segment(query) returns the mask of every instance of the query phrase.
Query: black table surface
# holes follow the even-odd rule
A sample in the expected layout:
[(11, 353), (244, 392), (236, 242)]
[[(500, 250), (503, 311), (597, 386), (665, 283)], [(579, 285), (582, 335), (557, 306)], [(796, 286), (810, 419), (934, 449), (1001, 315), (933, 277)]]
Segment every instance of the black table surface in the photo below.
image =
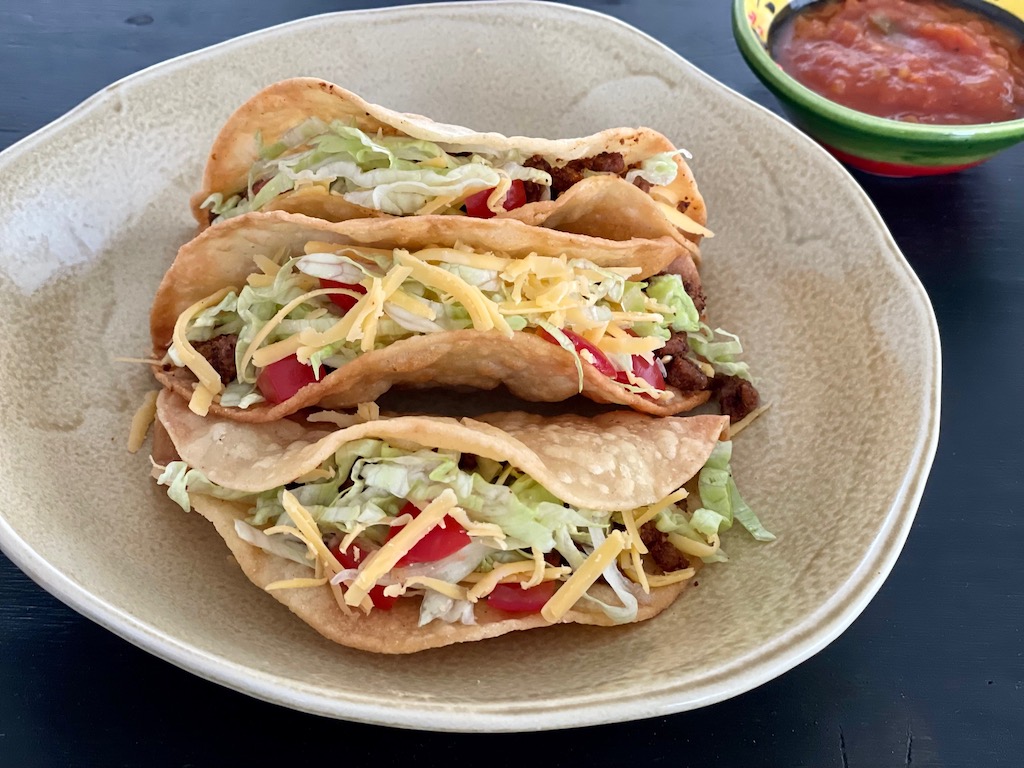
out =
[[(522, 762), (607, 764), (628, 760), (643, 764), (879, 768), (883, 766), (1024, 766), (1024, 522), (1014, 518), (1022, 512), (1024, 354), (1024, 145), (974, 169), (951, 176), (899, 181), (857, 175), (929, 292), (940, 325), (944, 362), (942, 438), (928, 487), (904, 553), (878, 595), (849, 629), (825, 650), (780, 678), (717, 706), (669, 717), (573, 731), (517, 735), (454, 735), (400, 731), (324, 719), (270, 705), (200, 679), (132, 646), (61, 604), (0, 555), (0, 765), (226, 765), (315, 760), (327, 765), (484, 763)], [(0, 150), (44, 125), (104, 86), (143, 67), (259, 28), (321, 12), (390, 4), (307, 0), (63, 0), (3, 0), (0, 6)], [(775, 111), (779, 106), (748, 70), (733, 43), (726, 0), (611, 0), (582, 4), (624, 20), (653, 35), (726, 84)]]

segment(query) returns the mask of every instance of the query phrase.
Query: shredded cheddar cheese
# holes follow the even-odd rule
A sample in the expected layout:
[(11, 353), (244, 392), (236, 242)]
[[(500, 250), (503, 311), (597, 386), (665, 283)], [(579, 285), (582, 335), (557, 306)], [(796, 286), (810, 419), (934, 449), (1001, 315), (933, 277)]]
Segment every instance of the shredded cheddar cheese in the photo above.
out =
[(156, 401), (160, 390), (152, 390), (146, 393), (142, 403), (133, 416), (129, 432), (128, 447), (129, 452), (136, 453), (142, 445), (148, 432), (150, 425), (154, 422), (156, 413)]
[(260, 330), (254, 337), (245, 351), (239, 366), (239, 371), (244, 371), (252, 360), (255, 353), (262, 343), (279, 324), (286, 318), (288, 314), (303, 303), (316, 296), (336, 294), (351, 294), (352, 292), (345, 289), (330, 288), (326, 289), (317, 289), (300, 295), (281, 308)]
[(231, 288), (224, 288), (193, 304), (180, 314), (175, 324), (172, 334), (172, 342), (179, 358), (185, 366), (195, 374), (199, 381), (199, 386), (194, 393), (189, 405), (191, 410), (201, 416), (205, 416), (214, 396), (224, 389), (218, 373), (204, 357), (196, 351), (186, 337), (186, 332), (189, 321), (205, 309), (215, 306), (231, 292)]
[(610, 533), (606, 539), (569, 578), (564, 584), (541, 609), (541, 614), (549, 623), (558, 623), (583, 595), (600, 577), (603, 570), (610, 564), (615, 562), (619, 554), (625, 547), (625, 538), (621, 531), (615, 530)]
[(702, 558), (714, 555), (720, 548), (720, 540), (718, 534), (715, 534), (710, 537), (710, 544), (704, 544), (688, 537), (675, 533), (668, 533), (668, 541), (679, 550), (685, 554)]
[(350, 586), (345, 596), (346, 603), (351, 606), (358, 604), (367, 598), (369, 592), (380, 578), (389, 572), (396, 564), (418, 541), (443, 520), (446, 514), (456, 506), (456, 497), (452, 489), (445, 489), (442, 493), (422, 510), (420, 514), (380, 548), (369, 556)]
[[(470, 600), (467, 590), (463, 587), (439, 579), (422, 576), (414, 576), (404, 580), (403, 587), (406, 589), (421, 587), (430, 589), (454, 600)], [(384, 593), (387, 594), (387, 588)]]
[(281, 589), (296, 589), (316, 587), (325, 585), (329, 580), (325, 577), (320, 578), (295, 578), (276, 581), (266, 585), (264, 589), (269, 592)]
[(681, 230), (690, 234), (694, 234), (711, 239), (715, 234), (698, 223), (685, 214), (681, 213), (676, 207), (665, 202), (657, 201), (657, 205), (665, 217), (675, 226)]
[(498, 565), (489, 572), (483, 575), (469, 591), (470, 598), (476, 600), (490, 594), (503, 579), (514, 575), (532, 573), (535, 567), (531, 560)]
[[(567, 566), (561, 566), (555, 567), (549, 566), (544, 569), (542, 581), (560, 580), (569, 575), (572, 569)], [(501, 584), (514, 583), (524, 584), (528, 573), (532, 576), (532, 567), (527, 570), (518, 570), (512, 573), (507, 573), (499, 578), (497, 583)], [(482, 580), (490, 578), (492, 572), (474, 572), (463, 578), (462, 582), (470, 584), (477, 584)]]
[(638, 516), (635, 516), (635, 522), (638, 529), (655, 517), (670, 506), (686, 498), (689, 494), (685, 488), (680, 488), (657, 502), (648, 506), (644, 512)]

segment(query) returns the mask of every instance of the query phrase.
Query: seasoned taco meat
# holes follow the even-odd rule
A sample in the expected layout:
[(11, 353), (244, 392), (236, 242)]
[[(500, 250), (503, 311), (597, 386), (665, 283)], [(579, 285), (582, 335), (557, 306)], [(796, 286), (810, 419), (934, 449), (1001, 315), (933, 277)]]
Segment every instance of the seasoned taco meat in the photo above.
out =
[(685, 556), (673, 545), (669, 542), (667, 534), (657, 529), (653, 520), (642, 525), (639, 531), (641, 539), (657, 565), (666, 573), (683, 569), (689, 567), (689, 563)]
[[(551, 175), (552, 180), (551, 193), (553, 199), (584, 178), (585, 171), (622, 175), (627, 170), (622, 154), (604, 152), (593, 156), (572, 161), (561, 167), (552, 167), (543, 157), (536, 155), (526, 160), (523, 165), (544, 171)], [(527, 184), (527, 201), (531, 201), (531, 187), (540, 185)]]
[(733, 423), (742, 419), (759, 406), (760, 402), (759, 394), (752, 383), (736, 376), (715, 377), (720, 387), (719, 396), (720, 406), (723, 414), (728, 415)]
[(671, 386), (675, 387), (684, 392), (701, 391), (708, 389), (711, 383), (707, 375), (692, 361), (682, 356), (673, 358), (666, 366), (666, 382)]
[(647, 181), (642, 177), (638, 176), (633, 181), (634, 186), (638, 187), (642, 192), (648, 193), (652, 187), (651, 183)]
[(215, 337), (207, 341), (192, 342), (192, 346), (205, 358), (219, 375), (223, 383), (227, 384), (235, 380), (237, 373), (235, 359), (235, 350), (237, 342), (237, 336), (233, 334), (228, 334)]
[(685, 333), (674, 333), (671, 337), (657, 353), (661, 356), (672, 356), (673, 359), (686, 357), (690, 353), (690, 348)]
[[(648, 193), (652, 187), (652, 184), (642, 177), (639, 176), (634, 179), (633, 184), (645, 193)], [(643, 165), (641, 162), (637, 162), (630, 165), (626, 170), (634, 170), (639, 168)]]
[(673, 335), (659, 352), (662, 357), (671, 355), (671, 359), (666, 365), (666, 380), (668, 384), (685, 392), (700, 391), (708, 389), (712, 383), (708, 376), (692, 361), (687, 357), (690, 352), (690, 348), (685, 334), (680, 333)]

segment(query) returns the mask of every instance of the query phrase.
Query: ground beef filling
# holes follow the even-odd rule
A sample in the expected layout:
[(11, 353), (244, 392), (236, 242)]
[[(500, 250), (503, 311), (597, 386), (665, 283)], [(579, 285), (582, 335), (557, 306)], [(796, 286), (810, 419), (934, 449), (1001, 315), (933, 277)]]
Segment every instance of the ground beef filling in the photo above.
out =
[(666, 383), (684, 392), (696, 392), (712, 389), (717, 390), (718, 398), (722, 413), (729, 416), (731, 424), (741, 420), (760, 405), (759, 393), (752, 383), (737, 376), (718, 375), (714, 377), (708, 377), (694, 361), (689, 358), (690, 348), (685, 334), (674, 334), (658, 352), (662, 358), (667, 357), (671, 358), (666, 364)]
[(701, 370), (699, 366), (687, 357), (690, 352), (690, 348), (685, 334), (674, 334), (659, 352), (661, 356), (671, 356), (671, 360), (666, 365), (666, 383), (684, 392), (692, 392), (703, 391), (711, 387), (711, 379)]
[(639, 531), (641, 539), (659, 568), (666, 573), (684, 569), (690, 566), (685, 556), (668, 540), (668, 535), (658, 529), (652, 520), (642, 525)]
[(745, 417), (760, 405), (759, 393), (752, 383), (736, 376), (719, 376), (714, 380), (719, 388), (718, 397), (722, 413), (728, 415), (732, 424)]
[[(264, 179), (255, 182), (252, 187), (252, 193), (254, 197), (270, 180)], [(211, 226), (219, 219), (219, 215), (214, 213), (211, 207), (208, 212), (208, 222)], [(240, 197), (244, 200), (249, 198), (249, 190), (247, 188), (239, 193)]]
[(192, 347), (206, 359), (218, 374), (225, 385), (235, 381), (237, 374), (235, 359), (235, 350), (237, 342), (237, 336), (233, 334), (228, 334), (215, 337), (207, 341), (192, 342)]
[[(627, 170), (622, 154), (603, 152), (591, 157), (574, 160), (560, 167), (553, 167), (542, 157), (538, 155), (532, 156), (523, 163), (524, 166), (542, 170), (552, 177), (551, 198), (555, 198), (585, 177), (586, 172), (615, 174), (621, 176), (625, 174)], [(543, 185), (530, 182), (524, 182), (527, 203), (540, 201), (544, 189)]]

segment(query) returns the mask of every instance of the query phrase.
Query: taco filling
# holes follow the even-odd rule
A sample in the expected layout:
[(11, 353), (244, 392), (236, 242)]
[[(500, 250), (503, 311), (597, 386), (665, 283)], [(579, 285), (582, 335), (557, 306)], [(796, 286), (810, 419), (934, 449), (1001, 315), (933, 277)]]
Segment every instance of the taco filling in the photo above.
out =
[(308, 240), (303, 255), (278, 262), (266, 255), (253, 256), (256, 269), (242, 286), (226, 287), (195, 303), (179, 315), (163, 365), (190, 369), (199, 380), (189, 407), (203, 415), (216, 397), (221, 405), (245, 409), (262, 402), (280, 403), (360, 356), (415, 336), (460, 330), (496, 331), (510, 338), (517, 332), (533, 334), (573, 355), (581, 392), (586, 364), (618, 387), (654, 402), (667, 402), (681, 392), (717, 391), (727, 413), (737, 421), (759, 405), (747, 364), (736, 359), (742, 348), (738, 338), (702, 322), (703, 298), (698, 287), (687, 286), (679, 274), (661, 274), (639, 280), (640, 267), (601, 267), (586, 259), (531, 255), (516, 258), (459, 247), (414, 250), (355, 247)]
[[(211, 482), (201, 471), (178, 459), (154, 470), (169, 496), (188, 512), (194, 494), (248, 505), (248, 517), (234, 520), (234, 533), (251, 546), (309, 568), (309, 575), (266, 584), (268, 592), (330, 586), (341, 611), (390, 611), (397, 601), (420, 597), (419, 626), (435, 622), (475, 624), (475, 607), (482, 603), (507, 613), (540, 614), (546, 622), (557, 623), (574, 607), (603, 614), (613, 624), (635, 621), (652, 590), (691, 579), (700, 564), (726, 561), (719, 535), (737, 521), (759, 541), (773, 540), (738, 493), (730, 468), (731, 442), (717, 442), (694, 479), (654, 503), (637, 508), (602, 511), (566, 503), (511, 463), (457, 451), (418, 447), (405, 441), (366, 438), (342, 443), (323, 463), (288, 484), (257, 493)], [(589, 592), (600, 581), (612, 590), (601, 599)]]
[(279, 195), (313, 185), (359, 206), (393, 215), (454, 214), (485, 218), (535, 202), (552, 200), (584, 178), (596, 175), (617, 175), (658, 199), (673, 223), (694, 234), (707, 234), (702, 226), (684, 216), (691, 200), (676, 201), (677, 196), (665, 188), (675, 180), (679, 169), (673, 157), (680, 151), (658, 153), (627, 166), (621, 153), (605, 152), (566, 162), (550, 156), (529, 155), (519, 150), (500, 150), (474, 146), (470, 152), (463, 145), (367, 132), (337, 119), (328, 123), (314, 116), (287, 131), (278, 142), (259, 148), (257, 161), (249, 168), (246, 188), (211, 193), (199, 207), (209, 212), (209, 223), (263, 209)]

